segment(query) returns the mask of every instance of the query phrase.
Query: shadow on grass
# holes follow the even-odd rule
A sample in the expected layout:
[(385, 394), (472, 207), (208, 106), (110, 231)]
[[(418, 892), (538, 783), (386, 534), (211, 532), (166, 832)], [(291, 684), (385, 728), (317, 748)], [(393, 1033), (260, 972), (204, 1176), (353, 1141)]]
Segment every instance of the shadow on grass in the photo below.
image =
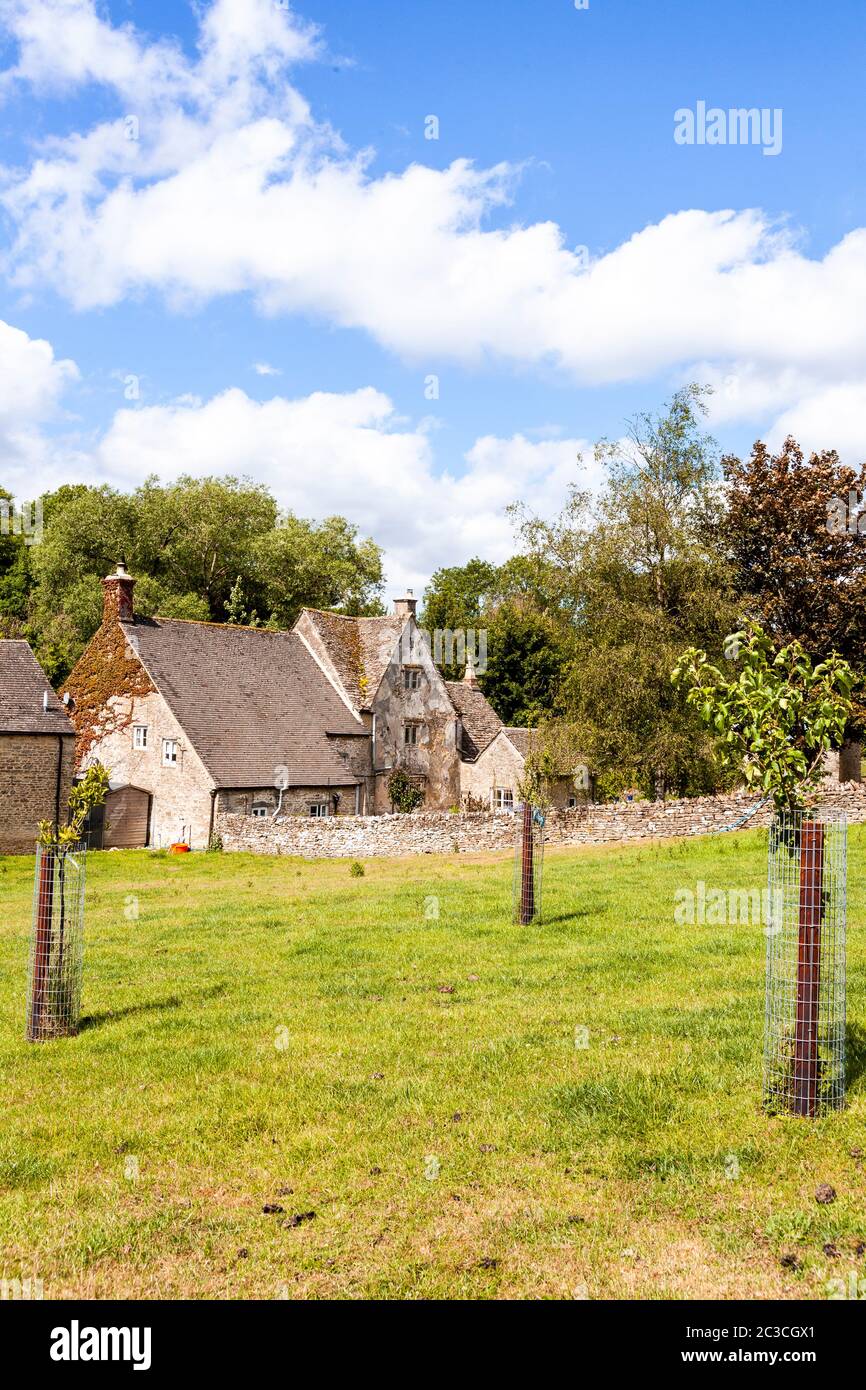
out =
[(198, 1003), (223, 995), (228, 987), (224, 984), (218, 984), (208, 989), (199, 991), (193, 995), (183, 998), (176, 995), (169, 996), (163, 999), (140, 1003), (116, 1010), (107, 1010), (83, 1016), (80, 1023), (80, 1031), (94, 1029), (132, 1016), (179, 1008), (187, 1003)]
[(598, 915), (598, 909), (585, 908), (579, 908), (567, 913), (563, 913), (555, 916), (550, 916), (542, 912), (538, 925), (553, 925), (577, 921)]
[(846, 1073), (847, 1087), (854, 1090), (856, 1084), (866, 1072), (866, 1031), (858, 1024), (848, 1024), (846, 1028)]

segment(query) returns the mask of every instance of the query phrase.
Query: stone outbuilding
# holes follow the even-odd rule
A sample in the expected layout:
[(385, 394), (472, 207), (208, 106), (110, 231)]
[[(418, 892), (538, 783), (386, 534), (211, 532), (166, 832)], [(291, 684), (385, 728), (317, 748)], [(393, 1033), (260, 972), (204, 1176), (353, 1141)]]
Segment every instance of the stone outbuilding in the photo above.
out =
[(62, 704), (53, 690), (26, 641), (0, 639), (0, 854), (33, 853), (40, 820), (64, 824), (73, 777), (75, 732)]
[[(487, 740), (473, 760), (464, 762), (461, 773), (464, 806), (468, 809), (480, 809), (511, 813), (520, 801), (519, 786), (525, 773), (527, 761), (538, 737), (537, 730), (520, 727), (500, 725), (494, 735)], [(585, 804), (592, 794), (592, 779), (585, 770), (573, 770), (549, 780), (549, 792), (552, 808), (560, 810), (575, 809)]]

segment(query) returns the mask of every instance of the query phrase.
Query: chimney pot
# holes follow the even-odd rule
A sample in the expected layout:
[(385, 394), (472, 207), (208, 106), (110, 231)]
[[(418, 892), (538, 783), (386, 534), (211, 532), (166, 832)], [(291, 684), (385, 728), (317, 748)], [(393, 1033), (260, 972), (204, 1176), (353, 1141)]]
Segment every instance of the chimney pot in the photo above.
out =
[(103, 624), (107, 625), (113, 622), (134, 622), (133, 594), (135, 581), (128, 573), (124, 561), (118, 561), (115, 572), (102, 580), (104, 595)]

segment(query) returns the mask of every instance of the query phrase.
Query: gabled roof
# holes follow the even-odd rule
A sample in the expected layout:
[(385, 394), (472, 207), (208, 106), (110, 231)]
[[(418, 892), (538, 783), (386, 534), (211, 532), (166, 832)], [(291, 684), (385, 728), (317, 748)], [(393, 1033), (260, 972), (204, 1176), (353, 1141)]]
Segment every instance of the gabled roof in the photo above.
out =
[(537, 738), (537, 730), (524, 727), (510, 726), (503, 726), (502, 731), (514, 748), (525, 760), (529, 755)]
[(461, 755), (464, 759), (473, 760), (486, 748), (502, 727), (502, 723), (478, 686), (465, 680), (444, 682), (453, 706), (461, 720), (463, 734)]
[[(0, 733), (58, 734), (74, 736), (74, 728), (26, 641), (0, 638)], [(43, 708), (46, 691), (48, 695), (47, 710)]]
[(357, 710), (368, 708), (395, 653), (407, 620), (404, 616), (393, 615), (369, 618), (350, 617), (307, 608), (301, 614), (316, 632), (350, 701)]
[(191, 621), (141, 618), (120, 625), (132, 650), (136, 653), (218, 787), (233, 788), (274, 786), (281, 766), (288, 769), (288, 784), (295, 786), (349, 786), (358, 781), (329, 735), (358, 734), (358, 725), (299, 637), (295, 633)]

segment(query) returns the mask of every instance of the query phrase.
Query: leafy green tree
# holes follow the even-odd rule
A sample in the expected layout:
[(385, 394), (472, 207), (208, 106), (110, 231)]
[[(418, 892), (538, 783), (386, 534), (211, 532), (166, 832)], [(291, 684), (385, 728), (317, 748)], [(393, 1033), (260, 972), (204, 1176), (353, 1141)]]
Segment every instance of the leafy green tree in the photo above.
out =
[(567, 669), (573, 646), (570, 635), (562, 626), (529, 603), (511, 599), (498, 605), (487, 623), (488, 656), (486, 672), (479, 677), (481, 688), (505, 725), (536, 726), (558, 706), (560, 688)]
[(495, 565), (475, 557), (463, 565), (442, 568), (435, 571), (424, 593), (423, 609), (419, 619), (420, 625), (428, 631), (477, 627), (497, 590), (499, 573)]
[(0, 546), (0, 632), (26, 632), (51, 680), (62, 682), (102, 620), (102, 578), (122, 557), (136, 578), (136, 611), (142, 615), (221, 621), (240, 607), (247, 622), (257, 611), (271, 614), (270, 624), (290, 627), (303, 604), (357, 613), (382, 612), (378, 596), (382, 586), (381, 551), (373, 540), (358, 540), (356, 530), (344, 518), (332, 517), (318, 524), (293, 517), (280, 520), (277, 505), (265, 487), (242, 479), (183, 477), (165, 486), (154, 477), (129, 495), (108, 487), (66, 486), (44, 497), (44, 540), (28, 550), (17, 537)]
[(225, 606), (227, 615), (226, 624), (255, 627), (261, 626), (255, 610), (248, 612), (244, 605), (244, 593), (242, 576), (238, 575)]
[(262, 610), (273, 614), (278, 627), (291, 627), (303, 606), (360, 616), (376, 616), (385, 612), (380, 597), (384, 585), (381, 548), (371, 539), (358, 540), (358, 529), (341, 516), (332, 516), (317, 524), (288, 514), (280, 519), (278, 526), (260, 537), (254, 550), (253, 571)]
[(602, 795), (618, 794), (625, 785), (637, 785), (648, 794), (663, 795), (669, 788), (685, 794), (712, 789), (718, 780), (711, 743), (681, 695), (670, 686), (669, 672), (684, 644), (698, 642), (721, 655), (723, 636), (737, 620), (737, 600), (720, 541), (721, 509), (716, 445), (701, 429), (705, 390), (693, 385), (678, 392), (660, 413), (643, 413), (630, 422), (623, 442), (600, 441), (596, 453), (608, 476), (598, 503), (575, 489), (563, 514), (551, 522), (523, 516), (519, 530), (527, 552), (551, 575), (548, 614), (568, 631), (574, 643), (558, 689), (558, 712), (579, 730), (584, 753)]
[(695, 708), (717, 742), (719, 760), (726, 770), (742, 772), (747, 784), (772, 798), (777, 810), (806, 807), (821, 781), (824, 755), (832, 748), (841, 746), (850, 714), (854, 674), (847, 662), (835, 655), (815, 665), (801, 644), (795, 641), (777, 651), (760, 626), (756, 624), (727, 638), (727, 649), (740, 668), (729, 675), (710, 663), (705, 651), (689, 647), (672, 672), (671, 681), (686, 690), (689, 704)]

